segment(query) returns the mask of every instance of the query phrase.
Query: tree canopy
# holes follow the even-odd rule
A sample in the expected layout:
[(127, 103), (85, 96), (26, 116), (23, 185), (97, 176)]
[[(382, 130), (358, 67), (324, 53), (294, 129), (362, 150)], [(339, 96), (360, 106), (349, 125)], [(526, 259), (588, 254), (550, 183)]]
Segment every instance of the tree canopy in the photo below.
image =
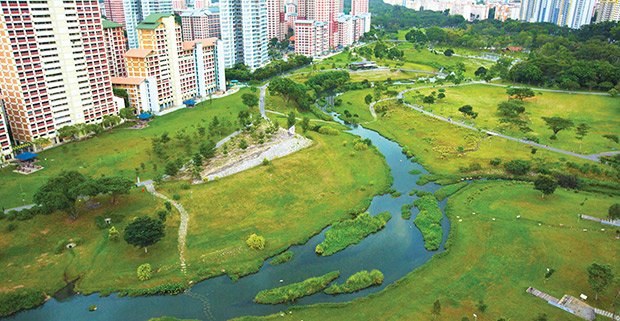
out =
[(156, 243), (165, 236), (164, 225), (160, 220), (155, 219), (145, 216), (137, 218), (126, 227), (124, 233), (124, 238), (127, 243), (134, 246), (142, 248), (147, 252), (147, 247)]

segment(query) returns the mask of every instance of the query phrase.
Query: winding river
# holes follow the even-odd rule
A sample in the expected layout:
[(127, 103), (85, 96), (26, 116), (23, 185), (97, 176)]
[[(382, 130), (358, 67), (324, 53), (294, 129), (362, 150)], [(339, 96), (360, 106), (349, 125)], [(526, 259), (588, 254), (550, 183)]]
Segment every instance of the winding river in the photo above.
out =
[[(81, 320), (110, 320), (145, 321), (152, 317), (169, 316), (180, 318), (207, 320), (221, 320), (246, 315), (266, 315), (286, 310), (290, 305), (260, 305), (252, 302), (255, 295), (261, 290), (301, 281), (307, 278), (324, 274), (338, 269), (342, 274), (336, 282), (341, 282), (351, 275), (361, 270), (379, 269), (385, 276), (383, 285), (355, 293), (335, 296), (320, 293), (300, 299), (294, 305), (303, 305), (322, 302), (344, 302), (379, 291), (429, 260), (433, 255), (444, 250), (450, 224), (444, 213), (442, 224), (444, 233), (440, 250), (433, 252), (425, 250), (422, 235), (412, 222), (418, 212), (414, 207), (412, 219), (407, 220), (401, 219), (401, 206), (414, 200), (408, 193), (413, 189), (433, 192), (440, 187), (432, 183), (421, 186), (415, 185), (419, 175), (408, 174), (413, 168), (427, 173), (420, 165), (412, 162), (403, 155), (400, 146), (375, 132), (359, 126), (350, 126), (350, 133), (365, 138), (369, 138), (384, 156), (394, 178), (392, 187), (403, 194), (399, 197), (384, 195), (374, 197), (368, 210), (373, 215), (390, 210), (392, 218), (383, 230), (366, 238), (361, 242), (329, 257), (319, 257), (314, 252), (315, 246), (323, 240), (327, 228), (304, 244), (290, 248), (295, 255), (292, 261), (275, 266), (265, 263), (258, 273), (244, 277), (233, 283), (227, 276), (217, 277), (200, 282), (183, 294), (172, 296), (127, 297), (90, 295), (74, 295), (63, 299), (53, 298), (40, 307), (18, 313), (5, 320), (52, 321)], [(88, 312), (89, 305), (96, 305), (99, 309), (95, 312)], [(444, 212), (445, 200), (439, 204)]]

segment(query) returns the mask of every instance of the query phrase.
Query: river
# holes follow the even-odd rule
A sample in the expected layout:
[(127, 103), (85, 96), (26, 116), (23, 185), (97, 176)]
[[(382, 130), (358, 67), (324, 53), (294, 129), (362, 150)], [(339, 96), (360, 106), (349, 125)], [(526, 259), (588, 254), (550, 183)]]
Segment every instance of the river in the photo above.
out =
[[(400, 146), (375, 132), (359, 126), (351, 126), (350, 133), (365, 138), (369, 138), (384, 156), (394, 178), (392, 188), (400, 192), (401, 196), (382, 195), (374, 197), (368, 210), (373, 215), (389, 210), (393, 217), (382, 230), (366, 238), (361, 242), (331, 256), (319, 257), (314, 253), (315, 246), (323, 240), (327, 228), (303, 245), (291, 247), (294, 257), (292, 261), (276, 266), (265, 263), (258, 273), (244, 277), (234, 282), (225, 275), (200, 282), (183, 294), (140, 297), (119, 297), (114, 294), (106, 297), (95, 294), (86, 296), (74, 295), (62, 299), (54, 298), (37, 308), (21, 312), (4, 320), (27, 321), (108, 320), (145, 321), (152, 317), (169, 316), (180, 318), (207, 320), (220, 320), (247, 315), (266, 315), (286, 310), (290, 305), (304, 305), (322, 302), (340, 302), (347, 301), (379, 291), (429, 260), (434, 255), (444, 250), (450, 224), (444, 213), (442, 227), (444, 232), (441, 247), (438, 251), (430, 252), (425, 249), (422, 235), (412, 222), (419, 211), (414, 207), (412, 218), (408, 220), (401, 219), (401, 205), (412, 202), (416, 197), (407, 195), (413, 189), (432, 192), (440, 187), (432, 182), (421, 187), (416, 184), (419, 175), (408, 174), (413, 168), (427, 173), (420, 165), (410, 161), (403, 155)], [(341, 277), (334, 282), (342, 282), (351, 275), (363, 269), (377, 269), (382, 271), (385, 277), (383, 285), (367, 289), (356, 293), (333, 296), (320, 293), (300, 299), (293, 304), (263, 305), (253, 303), (253, 298), (259, 291), (292, 283), (337, 270), (341, 271)], [(97, 305), (97, 312), (87, 311), (90, 305)], [(438, 203), (444, 212), (446, 201)]]

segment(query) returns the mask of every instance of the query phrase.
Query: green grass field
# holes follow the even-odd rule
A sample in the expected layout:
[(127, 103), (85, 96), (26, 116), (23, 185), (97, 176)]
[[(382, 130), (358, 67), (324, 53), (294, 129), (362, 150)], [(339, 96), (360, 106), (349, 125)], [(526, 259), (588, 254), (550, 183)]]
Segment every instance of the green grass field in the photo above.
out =
[[(275, 320), (430, 320), (434, 300), (440, 300), (442, 313), (434, 320), (452, 321), (478, 314), (480, 320), (532, 320), (540, 313), (548, 314), (549, 320), (581, 320), (525, 292), (527, 287), (532, 286), (558, 297), (567, 294), (575, 296), (584, 293), (593, 298), (594, 294), (587, 282), (586, 267), (594, 262), (612, 265), (615, 275), (619, 274), (620, 247), (615, 239), (615, 231), (597, 223), (576, 219), (579, 213), (603, 217), (614, 199), (607, 196), (561, 190), (543, 200), (531, 184), (512, 182), (478, 182), (460, 191), (448, 201), (448, 215), (452, 222), (448, 253), (437, 256), (399, 281), (380, 292), (348, 303), (315, 305), (293, 309), (293, 314), (275, 315), (259, 319)], [(588, 299), (589, 304), (609, 310), (614, 292), (611, 286), (598, 300)], [(482, 299), (488, 307), (485, 312), (480, 312), (475, 305)], [(550, 278), (545, 279), (546, 268), (552, 268), (556, 271)]]
[[(293, 244), (300, 244), (335, 221), (350, 218), (352, 213), (360, 213), (370, 202), (372, 196), (386, 190), (390, 182), (389, 170), (382, 157), (375, 150), (356, 151), (353, 147), (354, 136), (343, 133), (336, 136), (330, 136), (311, 133), (316, 142), (313, 146), (283, 158), (274, 160), (270, 166), (263, 166), (205, 184), (192, 186), (190, 190), (182, 190), (179, 183), (165, 183), (162, 190), (170, 195), (177, 193), (181, 195), (181, 202), (191, 215), (187, 240), (188, 271), (202, 278), (222, 274), (222, 268), (233, 277), (247, 274), (258, 269), (264, 260), (281, 252)], [(260, 252), (246, 247), (245, 240), (253, 232), (266, 238), (266, 248)]]
[[(185, 156), (189, 150), (195, 153), (200, 140), (195, 134), (198, 126), (208, 127), (210, 121), (216, 116), (222, 121), (229, 120), (233, 126), (228, 130), (232, 132), (237, 126), (237, 114), (247, 107), (241, 103), (240, 93), (222, 98), (213, 100), (212, 104), (207, 101), (192, 109), (183, 109), (153, 120), (146, 129), (138, 130), (127, 129), (122, 126), (89, 139), (64, 145), (39, 153), (39, 162), (45, 169), (29, 175), (13, 173), (11, 167), (0, 169), (0, 207), (9, 208), (31, 203), (34, 192), (49, 178), (64, 170), (77, 170), (85, 174), (96, 176), (107, 175), (120, 175), (136, 180), (136, 168), (139, 176), (142, 180), (150, 179), (163, 173), (165, 162), (151, 153), (151, 139), (167, 131), (172, 139), (168, 154), (174, 159), (178, 155)], [(193, 138), (190, 144), (186, 138), (180, 141), (174, 139), (175, 133), (183, 129)], [(217, 141), (229, 132), (209, 138)], [(144, 170), (140, 165), (144, 163)]]
[[(579, 153), (590, 154), (608, 151), (620, 148), (620, 145), (602, 136), (606, 134), (617, 134), (620, 130), (620, 126), (617, 121), (620, 117), (620, 98), (615, 97), (544, 92), (536, 92), (536, 97), (526, 100), (525, 108), (530, 127), (533, 131), (527, 135), (536, 137), (544, 144)], [(446, 98), (438, 100), (433, 104), (425, 104), (414, 96), (419, 95), (414, 91), (405, 94), (405, 101), (425, 106), (426, 110), (457, 120), (464, 120), (469, 123), (474, 122), (476, 127), (502, 132), (515, 137), (521, 137), (526, 136), (516, 128), (500, 124), (496, 105), (508, 99), (505, 88), (480, 84), (455, 87), (444, 87)], [(541, 117), (558, 116), (571, 119), (575, 124), (584, 123), (588, 124), (591, 128), (587, 136), (581, 141), (575, 138), (575, 128), (559, 132), (557, 141), (549, 139), (552, 133)], [(459, 113), (458, 108), (467, 104), (473, 106), (474, 111), (478, 113), (478, 117), (474, 120)], [(420, 94), (427, 95), (443, 87), (438, 86), (437, 88), (419, 89)]]
[[(428, 49), (424, 48), (418, 51), (409, 43), (400, 43), (397, 47), (405, 52), (404, 61), (407, 63), (413, 63), (419, 65), (423, 65), (432, 67), (438, 70), (442, 67), (450, 67), (455, 65), (459, 62), (464, 63), (466, 69), (465, 74), (467, 77), (474, 78), (474, 72), (481, 66), (488, 68), (493, 65), (493, 62), (479, 59), (472, 59), (463, 57), (453, 56), (449, 57), (439, 52), (436, 54), (429, 51)], [(418, 69), (416, 68), (406, 68), (407, 64), (405, 64), (403, 68), (410, 69)]]

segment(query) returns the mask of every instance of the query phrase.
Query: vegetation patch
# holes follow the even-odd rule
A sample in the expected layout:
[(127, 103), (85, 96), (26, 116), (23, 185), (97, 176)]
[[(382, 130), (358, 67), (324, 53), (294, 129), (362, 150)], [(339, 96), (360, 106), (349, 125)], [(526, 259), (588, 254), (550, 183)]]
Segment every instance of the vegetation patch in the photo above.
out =
[(368, 213), (362, 213), (355, 218), (335, 223), (330, 230), (326, 232), (325, 240), (316, 246), (316, 253), (323, 256), (328, 256), (338, 252), (353, 244), (357, 244), (367, 236), (382, 229), (391, 218), (390, 212), (383, 212), (373, 217)]
[(411, 203), (406, 204), (402, 205), (401, 210), (401, 214), (403, 219), (407, 220), (411, 218), (412, 215), (411, 210), (413, 208), (413, 204)]
[(19, 310), (32, 308), (43, 303), (45, 301), (46, 295), (42, 292), (34, 290), (24, 290), (19, 292), (7, 293), (0, 293), (0, 316), (7, 316)]
[(355, 292), (374, 286), (380, 285), (383, 283), (384, 277), (383, 273), (377, 269), (370, 271), (364, 270), (356, 273), (351, 276), (347, 279), (345, 283), (341, 284), (334, 284), (329, 287), (323, 292), (334, 295), (344, 293), (351, 293)]
[(254, 298), (254, 302), (262, 304), (276, 304), (294, 301), (302, 297), (311, 295), (323, 290), (334, 280), (339, 277), (340, 273), (339, 271), (333, 271), (324, 275), (307, 279), (303, 281), (272, 289), (260, 291)]
[(271, 265), (277, 265), (285, 263), (289, 261), (294, 257), (294, 253), (292, 251), (288, 250), (274, 257), (270, 262)]
[(435, 198), (431, 195), (425, 195), (413, 202), (414, 204), (420, 211), (414, 221), (415, 225), (419, 228), (423, 236), (425, 243), (425, 248), (428, 250), (433, 251), (438, 249), (442, 239), (442, 231), (441, 224), (442, 214)]
[(452, 195), (464, 187), (467, 186), (467, 182), (462, 182), (458, 183), (445, 186), (435, 191), (435, 196), (437, 200), (441, 201), (448, 197)]

